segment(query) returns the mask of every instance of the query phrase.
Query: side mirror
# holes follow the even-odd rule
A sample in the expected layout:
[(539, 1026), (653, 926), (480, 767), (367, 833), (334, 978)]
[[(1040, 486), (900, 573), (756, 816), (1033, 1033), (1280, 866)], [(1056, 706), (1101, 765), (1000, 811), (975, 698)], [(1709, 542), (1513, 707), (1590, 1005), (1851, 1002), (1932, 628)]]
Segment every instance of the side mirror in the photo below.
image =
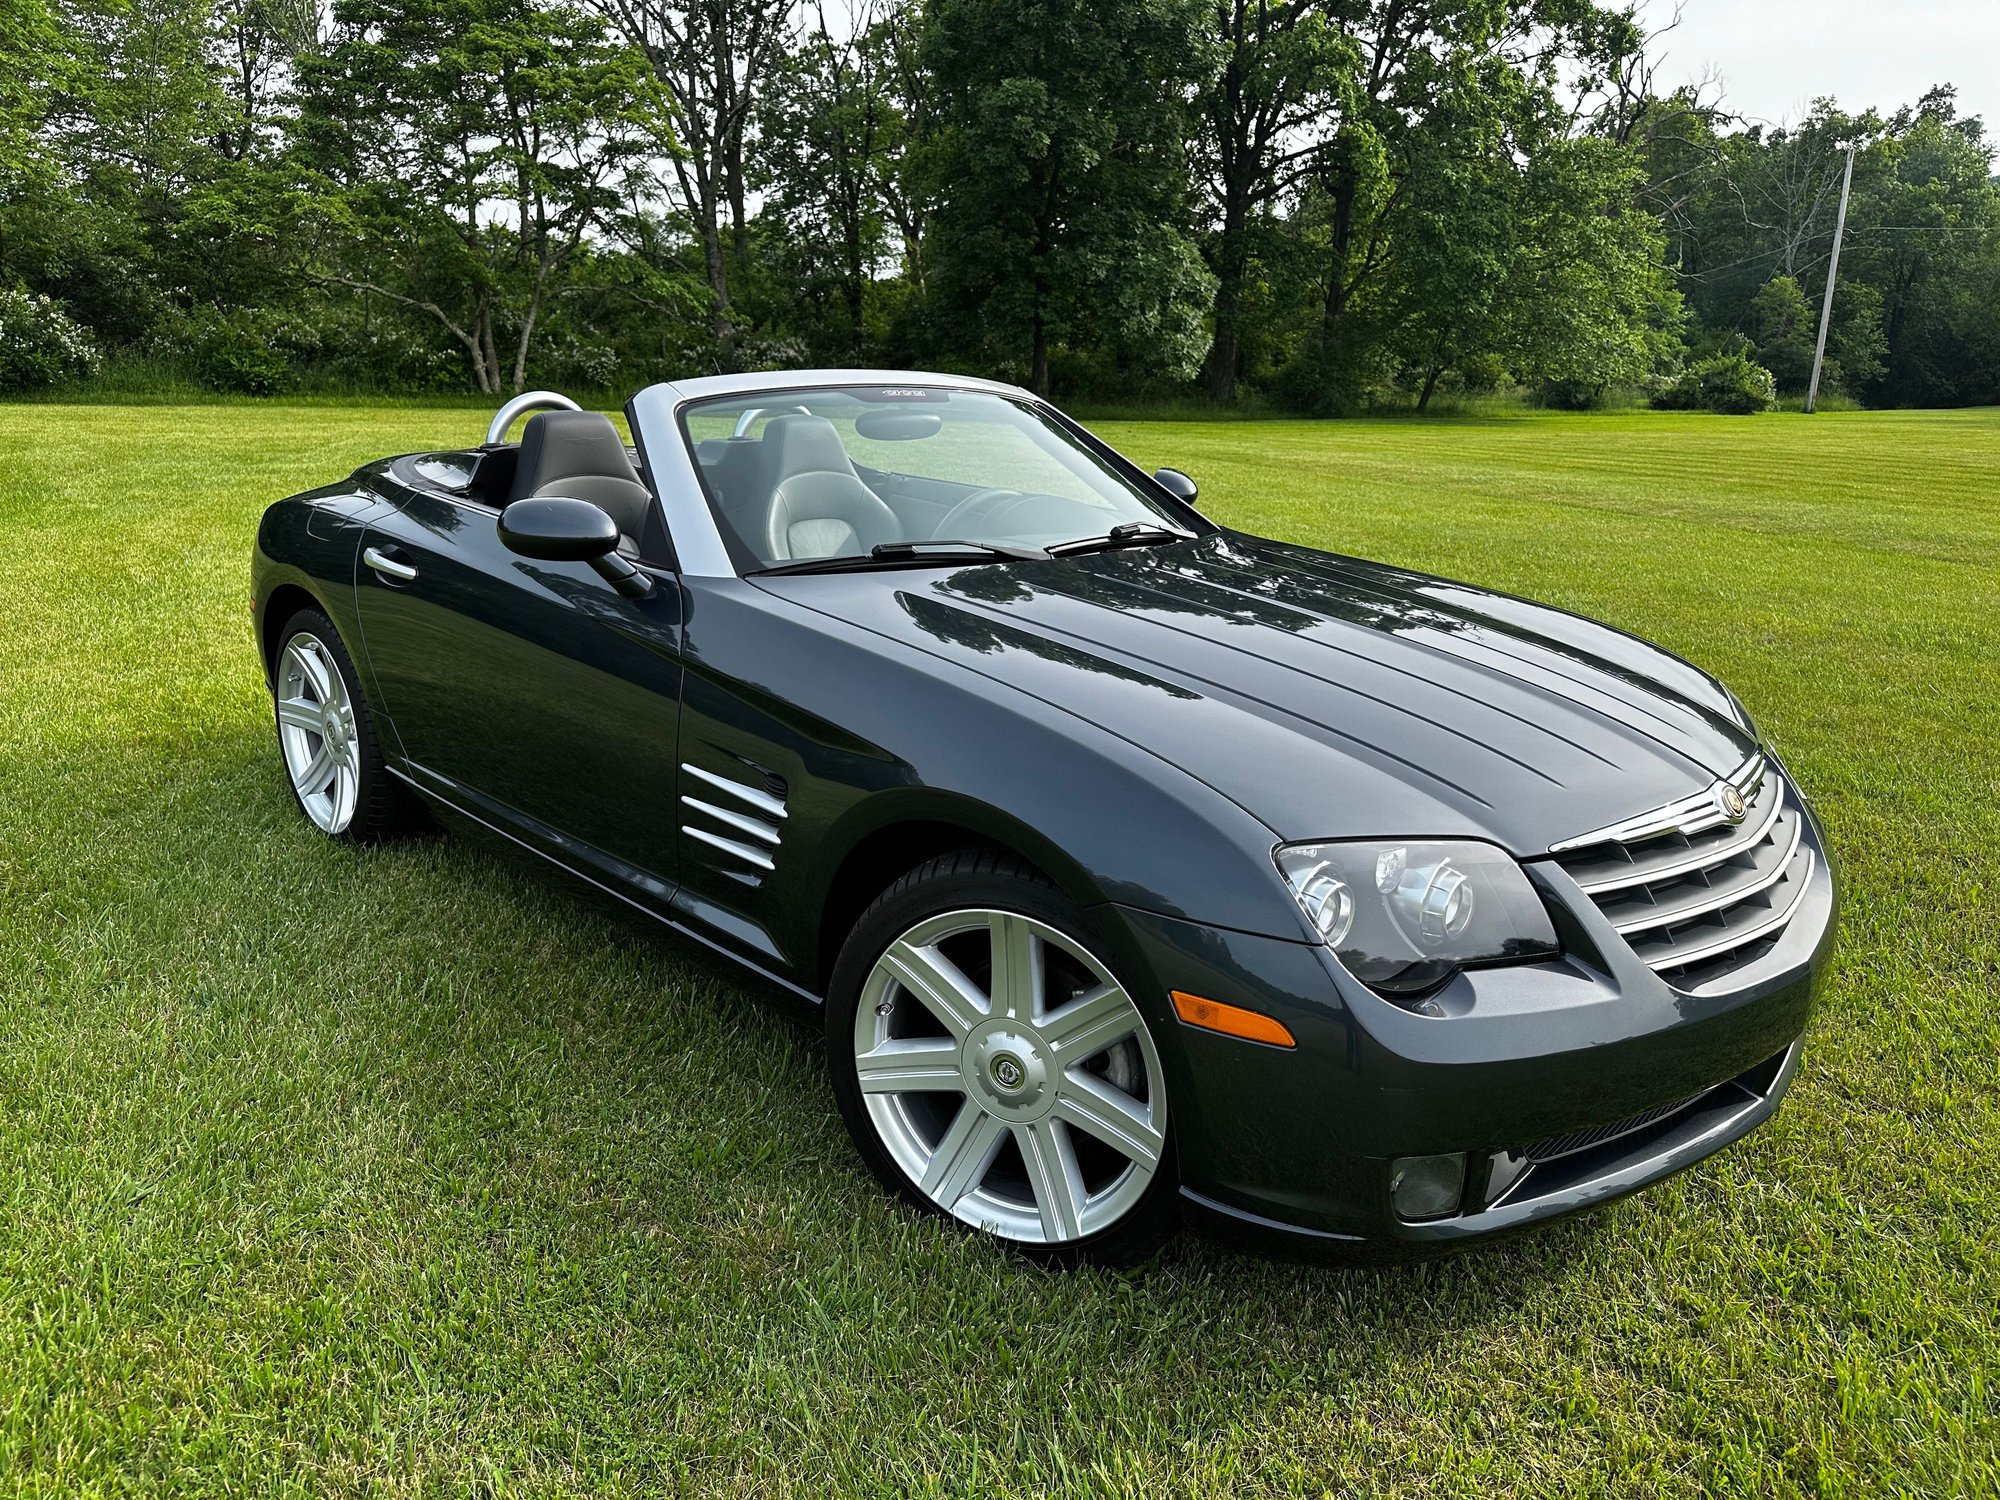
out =
[(653, 592), (651, 580), (617, 550), (621, 532), (609, 514), (597, 505), (580, 499), (555, 496), (535, 496), (511, 502), (500, 514), (497, 533), (504, 546), (520, 555), (544, 561), (585, 562), (626, 598), (643, 599)]
[(1176, 498), (1186, 504), (1193, 505), (1198, 495), (1198, 486), (1192, 478), (1178, 469), (1168, 467), (1157, 470), (1153, 476), (1156, 482)]

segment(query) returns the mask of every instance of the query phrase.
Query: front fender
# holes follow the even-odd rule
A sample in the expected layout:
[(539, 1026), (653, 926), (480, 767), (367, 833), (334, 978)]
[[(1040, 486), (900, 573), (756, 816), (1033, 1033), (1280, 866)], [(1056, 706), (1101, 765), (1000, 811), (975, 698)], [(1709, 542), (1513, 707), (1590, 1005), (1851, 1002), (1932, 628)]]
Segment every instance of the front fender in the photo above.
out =
[(799, 976), (815, 975), (828, 894), (850, 852), (898, 824), (949, 823), (1018, 850), (1083, 904), (1113, 903), (1216, 926), (1299, 940), (1306, 933), (1269, 857), (1276, 835), (1247, 811), (1149, 749), (1121, 738), (1061, 706), (1020, 691), (991, 674), (789, 602), (737, 580), (689, 579), (688, 669), (680, 759), (695, 764), (753, 763), (782, 776), (792, 789), (782, 857), (761, 894), (766, 927), (777, 953)]

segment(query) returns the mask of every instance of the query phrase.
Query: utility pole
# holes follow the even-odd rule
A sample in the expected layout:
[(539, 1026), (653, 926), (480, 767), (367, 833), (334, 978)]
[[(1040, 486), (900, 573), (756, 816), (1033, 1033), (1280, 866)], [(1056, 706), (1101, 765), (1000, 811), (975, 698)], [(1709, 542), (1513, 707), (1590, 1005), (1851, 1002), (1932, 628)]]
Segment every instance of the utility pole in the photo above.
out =
[(1838, 266), (1848, 208), (1856, 149), (1856, 144), (1849, 144), (1836, 222), (1835, 235), (1826, 283), (1808, 394), (1804, 410), (1809, 414), (1815, 411), (1829, 329)]

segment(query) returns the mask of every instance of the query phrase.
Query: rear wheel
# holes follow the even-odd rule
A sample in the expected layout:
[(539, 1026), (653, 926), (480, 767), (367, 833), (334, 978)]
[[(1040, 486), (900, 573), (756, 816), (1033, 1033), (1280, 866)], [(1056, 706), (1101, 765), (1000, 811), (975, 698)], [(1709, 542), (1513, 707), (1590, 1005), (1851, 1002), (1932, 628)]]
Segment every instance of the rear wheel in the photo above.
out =
[(415, 820), (409, 798), (386, 769), (371, 712), (350, 658), (331, 622), (318, 610), (305, 609), (294, 615), (282, 629), (273, 679), (274, 713), (282, 762), (300, 811), (324, 834), (352, 842), (372, 842), (406, 830)]
[(1123, 1264), (1146, 1257), (1170, 1235), (1177, 1221), (1174, 1172), (1168, 1146), (1166, 1089), (1157, 1049), (1131, 994), (1098, 951), (1078, 908), (1030, 869), (996, 852), (968, 851), (941, 857), (902, 878), (864, 913), (839, 956), (827, 1010), (827, 1040), (837, 1098), (861, 1154), (884, 1185), (918, 1206), (979, 1229), (1039, 1260)]

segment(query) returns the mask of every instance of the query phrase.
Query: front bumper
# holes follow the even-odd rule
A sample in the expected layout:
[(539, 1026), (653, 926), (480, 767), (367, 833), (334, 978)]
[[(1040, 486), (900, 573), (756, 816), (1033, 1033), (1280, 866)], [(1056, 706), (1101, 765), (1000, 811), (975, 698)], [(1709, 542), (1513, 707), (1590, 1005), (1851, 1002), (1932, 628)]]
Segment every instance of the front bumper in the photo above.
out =
[[(1546, 1161), (1523, 1160), (1523, 1152), (1492, 1152), (1474, 1163), (1465, 1210), (1451, 1216), (1414, 1222), (1395, 1221), (1386, 1241), (1419, 1254), (1426, 1248), (1443, 1249), (1508, 1233), (1619, 1198), (1686, 1169), (1747, 1135), (1773, 1114), (1795, 1075), (1803, 1043), (1796, 1041), (1776, 1056), (1682, 1103), (1641, 1112), (1628, 1127)], [(1366, 1246), (1367, 1236), (1335, 1233), (1269, 1219), (1217, 1201), (1184, 1186), (1183, 1199), (1220, 1234), (1261, 1244), (1290, 1241), (1294, 1249)]]
[[(1798, 912), (1779, 944), (1722, 985), (1679, 991), (1640, 961), (1585, 898), (1573, 900), (1553, 874), (1532, 868), (1567, 928), (1561, 961), (1461, 974), (1450, 983), (1442, 1016), (1421, 1016), (1386, 1002), (1351, 979), (1321, 946), (1220, 930), (1129, 908), (1118, 911), (1129, 958), (1151, 972), (1157, 994), (1185, 990), (1276, 1016), (1299, 1041), (1288, 1051), (1180, 1026), (1168, 1011), (1155, 1028), (1166, 1033), (1174, 1142), (1188, 1206), (1224, 1229), (1304, 1253), (1341, 1249), (1415, 1257), (1605, 1202), (1680, 1171), (1747, 1134), (1773, 1113), (1795, 1074), (1805, 1031), (1832, 947), (1838, 897), (1814, 827), (1807, 833), (1821, 854)], [(1409, 1222), (1390, 1209), (1391, 1163), (1398, 1157), (1459, 1152), (1468, 1160), (1459, 1213)]]

